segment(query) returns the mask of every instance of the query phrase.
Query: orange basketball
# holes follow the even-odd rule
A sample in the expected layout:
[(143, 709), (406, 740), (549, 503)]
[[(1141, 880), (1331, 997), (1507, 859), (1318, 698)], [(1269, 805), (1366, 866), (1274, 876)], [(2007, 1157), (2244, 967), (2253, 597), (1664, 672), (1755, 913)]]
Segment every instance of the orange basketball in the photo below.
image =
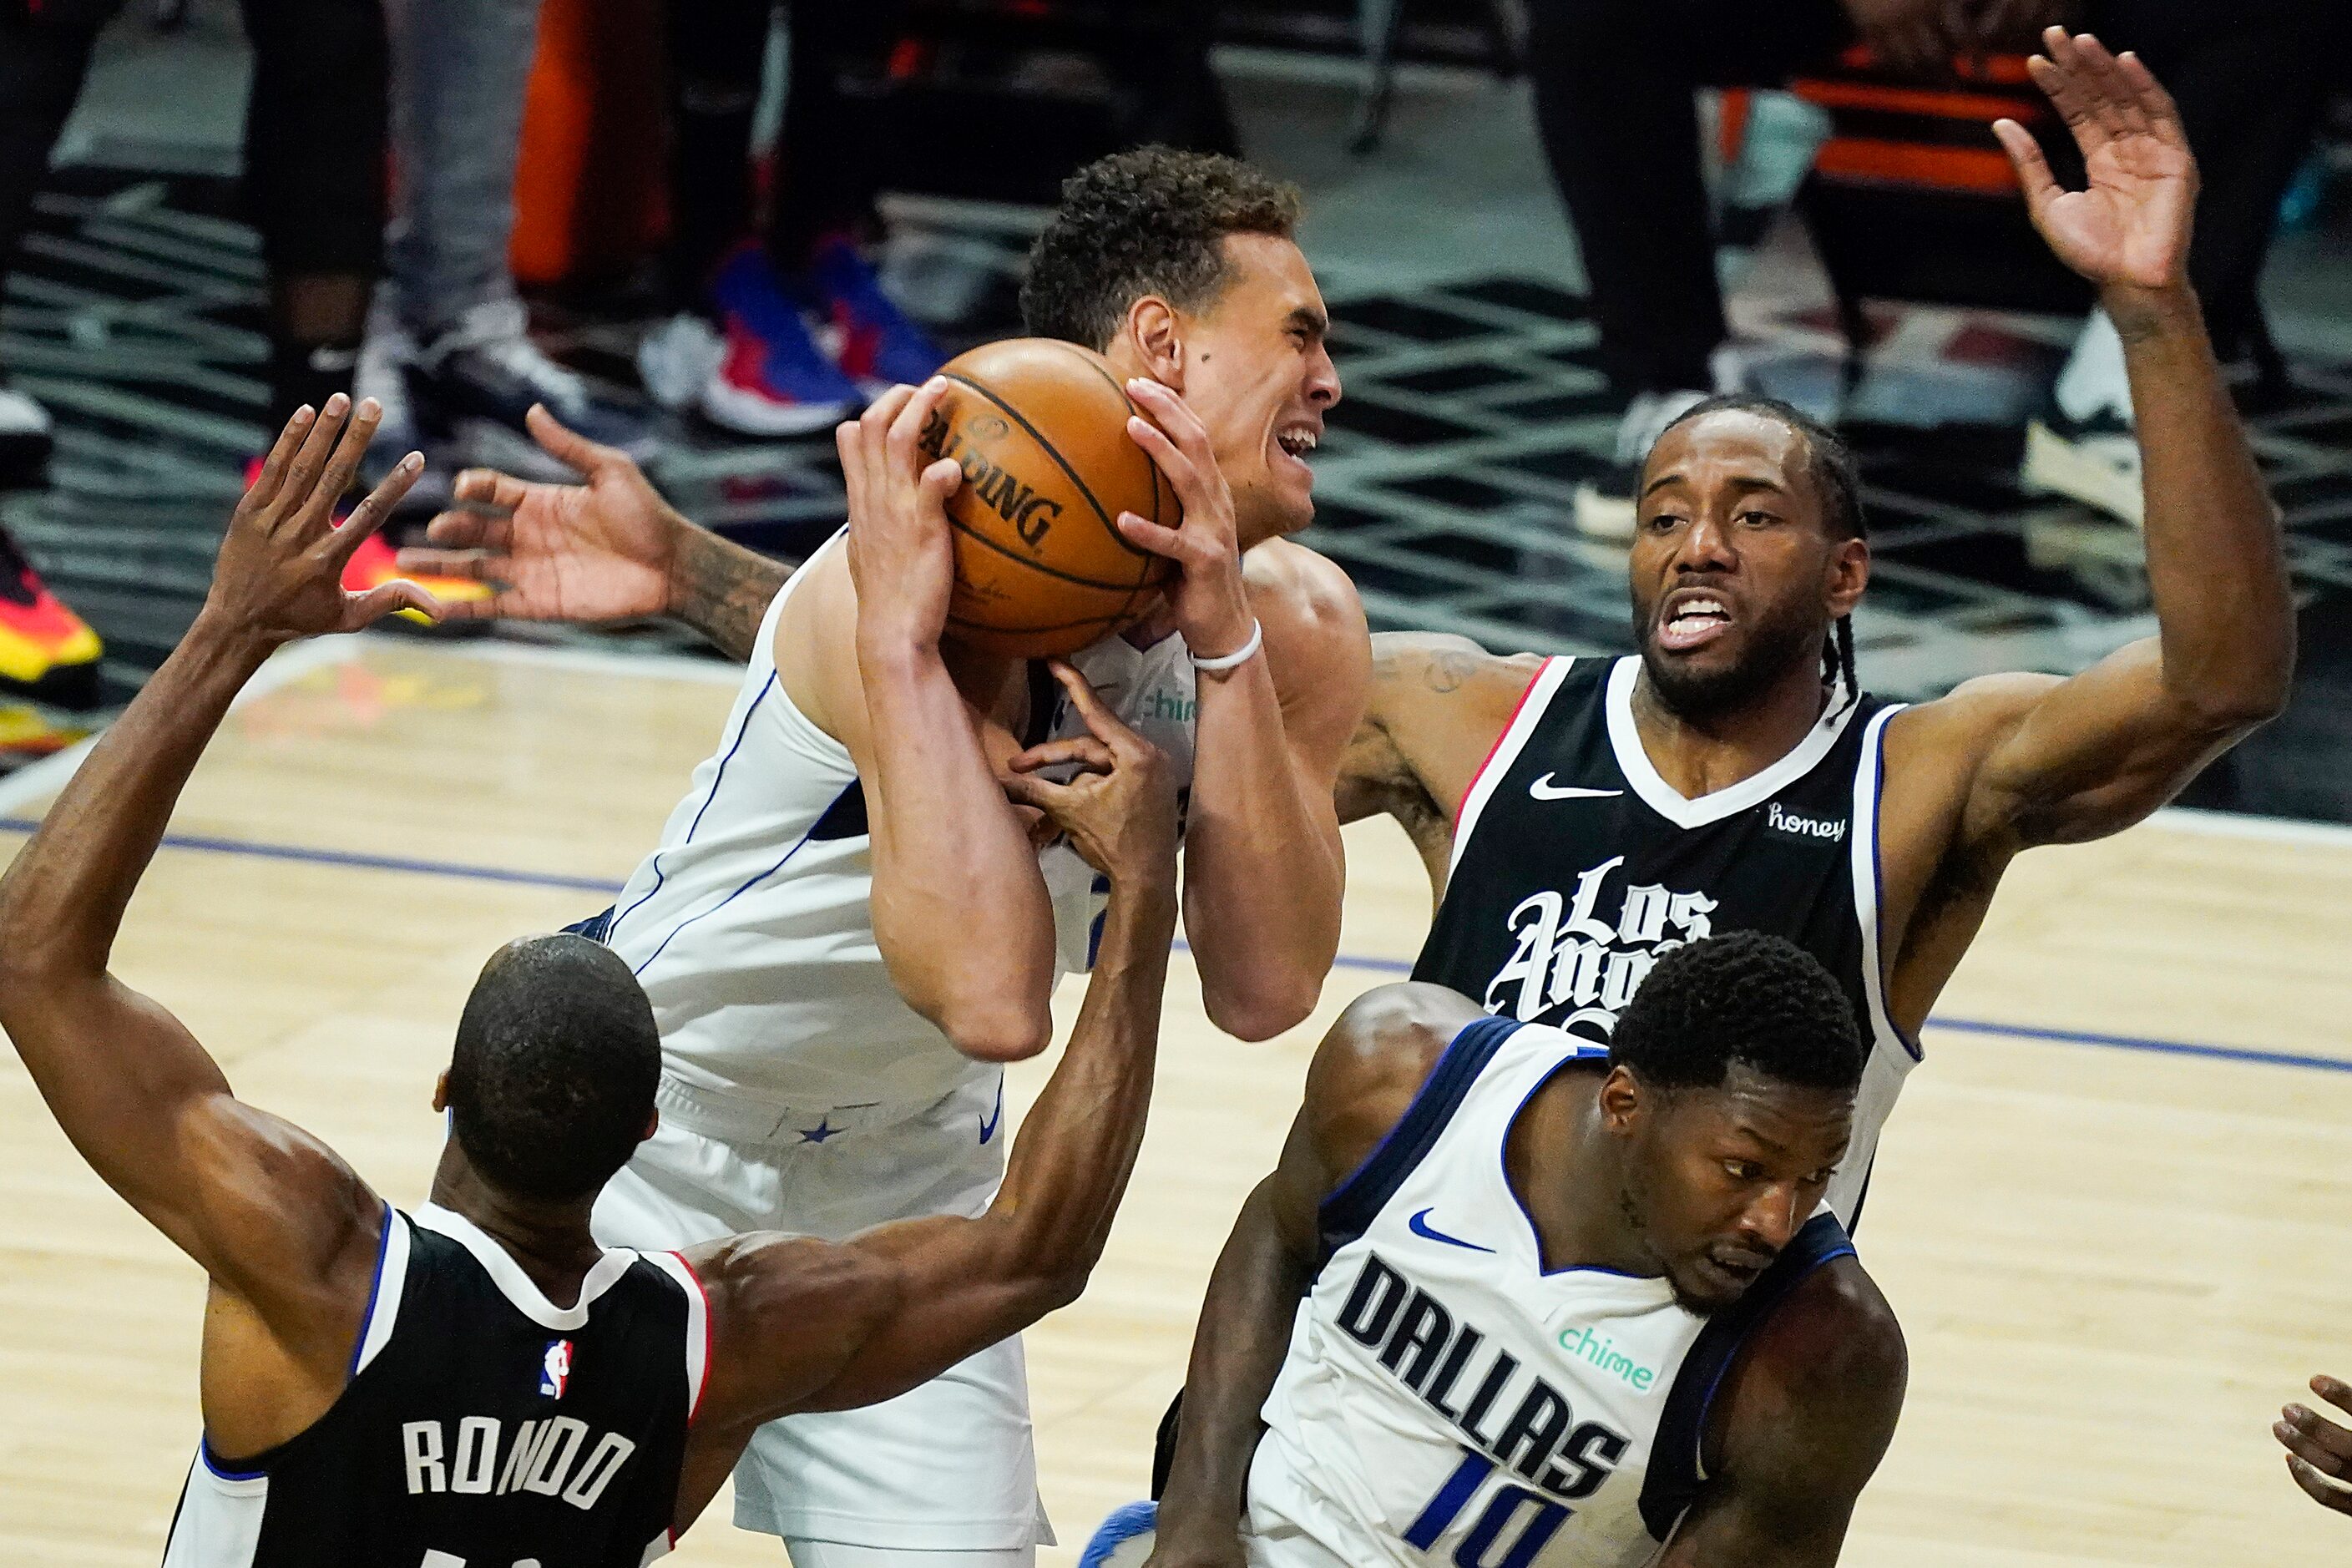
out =
[(919, 437), (925, 459), (952, 457), (965, 477), (946, 505), (954, 537), (957, 570), (947, 633), (966, 645), (1026, 658), (1066, 655), (1127, 626), (1152, 609), (1171, 563), (1128, 543), (1114, 524), (1122, 510), (1173, 527), (1181, 518), (1172, 489), (1125, 427), (1135, 408), (1108, 361), (1085, 348), (1057, 340), (1021, 339), (984, 345), (955, 358), (942, 372), (952, 384)]

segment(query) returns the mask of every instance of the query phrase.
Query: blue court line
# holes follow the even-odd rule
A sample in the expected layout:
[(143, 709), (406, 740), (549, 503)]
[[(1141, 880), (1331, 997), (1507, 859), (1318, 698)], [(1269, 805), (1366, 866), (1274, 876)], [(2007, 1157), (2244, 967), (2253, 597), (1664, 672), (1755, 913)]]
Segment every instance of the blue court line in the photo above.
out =
[[(167, 834), (162, 841), (165, 848), (575, 891), (610, 899), (617, 895), (623, 885), (604, 879), (530, 871), (456, 862), (268, 844), (208, 836)], [(2352, 1074), (2352, 1060), (2308, 1054), (1948, 1017), (1930, 1017), (1928, 1029), (2242, 1063)], [(1341, 953), (1334, 967), (1394, 975), (1410, 973), (1410, 960)], [(40, 826), (36, 820), (0, 816), (0, 834), (30, 835)], [(1189, 944), (1179, 940), (1176, 950), (1189, 952)]]

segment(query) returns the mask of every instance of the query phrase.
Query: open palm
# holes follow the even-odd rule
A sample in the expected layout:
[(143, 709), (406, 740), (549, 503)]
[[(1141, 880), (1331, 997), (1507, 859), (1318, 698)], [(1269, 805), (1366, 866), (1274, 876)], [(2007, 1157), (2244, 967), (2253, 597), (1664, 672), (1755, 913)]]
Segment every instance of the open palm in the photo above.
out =
[(2156, 289), (2176, 285), (2184, 274), (2197, 188), (2197, 168), (2171, 98), (2135, 55), (2113, 56), (2094, 37), (2053, 27), (2043, 36), (2046, 53), (2030, 60), (2032, 74), (2063, 118), (2085, 159), (2086, 189), (2070, 192), (2058, 184), (2032, 136), (2011, 120), (1994, 127), (2018, 171), (2035, 226), (2063, 262), (2095, 284)]
[(541, 407), (530, 413), (532, 432), (547, 450), (583, 472), (583, 485), (534, 483), (485, 469), (461, 475), (456, 492), (461, 507), (435, 518), (427, 531), (433, 545), (402, 550), (399, 559), (403, 571), (485, 582), (497, 590), (488, 598), (447, 605), (449, 618), (508, 618), (586, 623), (659, 616), (669, 607), (670, 571), (677, 529), (685, 525), (632, 460), (620, 452), (587, 441), (560, 425)]

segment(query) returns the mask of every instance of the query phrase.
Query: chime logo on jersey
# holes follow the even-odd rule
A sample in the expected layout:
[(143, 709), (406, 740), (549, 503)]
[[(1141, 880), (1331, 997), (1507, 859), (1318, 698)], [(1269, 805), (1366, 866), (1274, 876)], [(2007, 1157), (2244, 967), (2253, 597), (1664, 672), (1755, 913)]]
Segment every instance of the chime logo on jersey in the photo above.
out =
[(543, 1353), (541, 1376), (539, 1391), (541, 1394), (561, 1399), (565, 1392), (572, 1371), (572, 1342), (566, 1338), (548, 1342)]
[(1622, 854), (1580, 872), (1571, 894), (1549, 889), (1530, 895), (1513, 909), (1506, 923), (1515, 941), (1514, 951), (1488, 984), (1483, 1000), (1487, 1010), (1528, 1020), (1566, 1005), (1574, 1010), (1555, 1021), (1570, 1031), (1581, 1025), (1605, 1040), (1618, 1016), (1656, 962), (1668, 950), (1708, 937), (1717, 901), (1703, 892), (1675, 890), (1655, 883), (1625, 887), (1616, 896), (1613, 920), (1601, 915), (1611, 879), (1625, 862)]
[(1538, 1367), (1526, 1366), (1497, 1342), (1379, 1255), (1368, 1251), (1336, 1324), (1488, 1461), (1487, 1471), (1498, 1463), (1561, 1503), (1589, 1498), (1606, 1481), (1632, 1446), (1628, 1437), (1600, 1420), (1579, 1421), (1569, 1395)]

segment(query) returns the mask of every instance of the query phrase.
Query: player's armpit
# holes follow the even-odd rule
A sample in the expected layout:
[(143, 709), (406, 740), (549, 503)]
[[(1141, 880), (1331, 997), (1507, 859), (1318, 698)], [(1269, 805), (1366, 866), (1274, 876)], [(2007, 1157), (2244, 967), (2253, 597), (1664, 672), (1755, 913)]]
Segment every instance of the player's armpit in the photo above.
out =
[(1837, 1562), (1856, 1500), (1881, 1461), (1897, 1423), (1907, 1377), (1907, 1353), (1893, 1311), (1857, 1261), (1845, 1257), (1824, 1265), (1790, 1292), (1746, 1347), (1716, 1399), (1706, 1442), (1706, 1481), (1659, 1558), (1659, 1568), (1829, 1568)]

